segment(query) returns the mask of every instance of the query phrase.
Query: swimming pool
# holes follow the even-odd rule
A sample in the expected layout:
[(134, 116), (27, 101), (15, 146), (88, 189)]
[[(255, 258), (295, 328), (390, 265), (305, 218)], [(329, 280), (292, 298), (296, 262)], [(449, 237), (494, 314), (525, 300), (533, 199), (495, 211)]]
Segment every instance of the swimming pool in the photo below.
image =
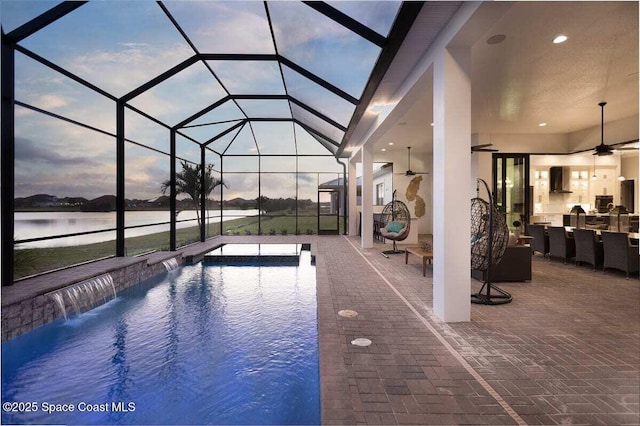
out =
[(2, 347), (2, 423), (113, 424), (320, 424), (320, 408), (315, 268), (311, 265), (309, 251), (302, 251), (300, 266), (230, 266), (202, 263), (186, 266), (128, 289), (106, 304), (67, 321), (59, 320), (4, 343)]

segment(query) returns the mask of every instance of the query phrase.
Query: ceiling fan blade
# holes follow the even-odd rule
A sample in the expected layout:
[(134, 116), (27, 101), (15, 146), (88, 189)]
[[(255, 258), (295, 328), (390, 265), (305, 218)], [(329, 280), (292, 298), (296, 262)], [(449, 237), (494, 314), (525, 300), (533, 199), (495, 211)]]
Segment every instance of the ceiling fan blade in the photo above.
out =
[(471, 152), (497, 152), (500, 150), (491, 148), (486, 148), (493, 145), (492, 143), (487, 143), (489, 144), (484, 144), (476, 145), (471, 147)]
[[(610, 144), (608, 145), (611, 147), (617, 150), (626, 150), (628, 151), (634, 149), (638, 149), (638, 146), (634, 147), (630, 146), (631, 147), (624, 146), (627, 145), (631, 145), (632, 143), (636, 144), (640, 141), (637, 139), (634, 139), (622, 142), (618, 142)], [(617, 148), (619, 147), (624, 147), (622, 148)]]
[(475, 149), (477, 150), (472, 149), (471, 152), (471, 153), (480, 152), (497, 152), (500, 150), (496, 149)]
[(474, 151), (481, 150), (482, 148), (486, 148), (486, 147), (494, 145), (491, 143), (487, 143), (489, 144), (482, 144), (476, 145), (471, 147), (471, 150)]

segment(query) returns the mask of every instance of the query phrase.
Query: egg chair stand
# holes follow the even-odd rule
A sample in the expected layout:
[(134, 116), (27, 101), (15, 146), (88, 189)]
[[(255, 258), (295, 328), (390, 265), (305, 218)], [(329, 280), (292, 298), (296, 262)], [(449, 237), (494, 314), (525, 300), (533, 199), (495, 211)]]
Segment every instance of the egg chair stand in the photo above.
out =
[(390, 254), (398, 254), (405, 253), (405, 250), (398, 250), (397, 245), (397, 241), (403, 241), (409, 236), (411, 217), (410, 212), (405, 203), (396, 199), (396, 191), (394, 191), (392, 201), (386, 204), (380, 216), (380, 220), (382, 225), (380, 229), (380, 234), (384, 239), (388, 239), (392, 241), (392, 249), (381, 252), (386, 258)]
[[(477, 178), (476, 197), (471, 200), (471, 268), (486, 271), (485, 280), (480, 290), (476, 293), (471, 295), (471, 302), (477, 304), (494, 305), (510, 303), (513, 299), (511, 294), (491, 283), (491, 269), (500, 262), (505, 252), (508, 242), (509, 232), (504, 218), (496, 209), (492, 195), (485, 180)], [(483, 184), (488, 194), (488, 202), (479, 197), (480, 183)]]

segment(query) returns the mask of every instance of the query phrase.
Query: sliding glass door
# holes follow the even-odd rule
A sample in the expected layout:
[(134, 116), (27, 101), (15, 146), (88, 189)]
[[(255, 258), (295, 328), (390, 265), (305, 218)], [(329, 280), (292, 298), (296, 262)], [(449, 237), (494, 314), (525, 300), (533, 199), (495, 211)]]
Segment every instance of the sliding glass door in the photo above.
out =
[(529, 180), (529, 173), (530, 163), (528, 154), (493, 154), (493, 190), (495, 201), (499, 211), (505, 214), (507, 225), (512, 232), (515, 227), (513, 224), (516, 220), (522, 222), (521, 230), (524, 230), (524, 223), (528, 223), (531, 212), (531, 207), (532, 197)]

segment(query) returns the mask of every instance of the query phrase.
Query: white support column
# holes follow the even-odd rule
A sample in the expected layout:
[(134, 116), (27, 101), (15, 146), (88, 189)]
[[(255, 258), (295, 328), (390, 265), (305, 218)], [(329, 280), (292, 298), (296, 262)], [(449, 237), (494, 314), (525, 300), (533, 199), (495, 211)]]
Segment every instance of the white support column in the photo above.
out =
[(357, 236), (359, 221), (359, 214), (357, 204), (357, 175), (356, 168), (357, 160), (356, 155), (350, 158), (348, 166), (348, 225), (348, 234), (351, 236)]
[(453, 50), (443, 49), (434, 61), (433, 105), (434, 113), (434, 152), (433, 211), (434, 219), (433, 242), (434, 262), (433, 273), (433, 306), (436, 316), (447, 322), (470, 321), (470, 301), (471, 289), (470, 266), (470, 202), (469, 189), (471, 162), (471, 116), (470, 49), (466, 47)]
[(373, 149), (371, 144), (366, 144), (361, 147), (362, 161), (362, 188), (361, 195), (362, 203), (361, 210), (362, 208), (361, 248), (373, 248)]

